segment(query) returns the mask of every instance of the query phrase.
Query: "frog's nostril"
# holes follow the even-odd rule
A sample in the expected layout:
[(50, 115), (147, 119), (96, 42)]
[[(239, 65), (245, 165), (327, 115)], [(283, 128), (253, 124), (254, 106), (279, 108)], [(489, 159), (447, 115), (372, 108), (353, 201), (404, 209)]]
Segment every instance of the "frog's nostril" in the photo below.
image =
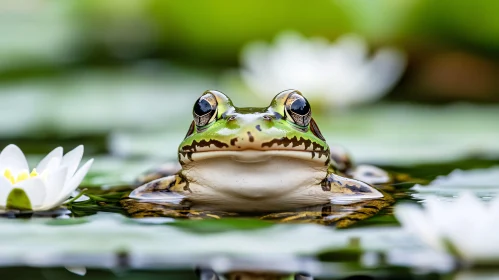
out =
[(250, 131), (247, 131), (248, 137), (249, 137), (249, 141), (252, 142), (254, 141), (254, 138)]
[(232, 115), (227, 118), (228, 121), (232, 121), (236, 119), (236, 116), (234, 115)]

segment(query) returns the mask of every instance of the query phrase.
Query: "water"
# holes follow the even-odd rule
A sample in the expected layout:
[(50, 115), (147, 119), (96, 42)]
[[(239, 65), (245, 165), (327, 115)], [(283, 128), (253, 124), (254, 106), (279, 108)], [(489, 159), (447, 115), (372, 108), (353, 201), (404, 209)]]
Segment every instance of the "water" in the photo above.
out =
[[(16, 143), (29, 154), (41, 155), (59, 145), (68, 150), (79, 144), (85, 144), (85, 155), (95, 157), (95, 163), (82, 185), (91, 200), (72, 204), (65, 210), (40, 213), (3, 213), (0, 222), (0, 273), (11, 279), (74, 279), (81, 278), (64, 267), (80, 273), (86, 268), (86, 276), (103, 279), (207, 279), (213, 273), (235, 279), (241, 272), (251, 272), (254, 279), (293, 279), (293, 274), (311, 275), (318, 279), (347, 279), (352, 276), (365, 276), (369, 279), (484, 279), (495, 272), (490, 269), (467, 271), (447, 255), (438, 254), (401, 229), (393, 215), (393, 203), (385, 201), (374, 208), (370, 205), (347, 206), (329, 205), (295, 211), (251, 215), (189, 209), (189, 205), (151, 205), (123, 199), (131, 190), (130, 183), (142, 172), (163, 163), (168, 158), (174, 158), (176, 148), (186, 129), (180, 122), (175, 128), (169, 127), (157, 132), (98, 131), (71, 133), (60, 131), (23, 136), (1, 136), (0, 146)], [(423, 108), (389, 105), (362, 109), (331, 122), (319, 119), (323, 132), (330, 143), (344, 144), (353, 154), (353, 159), (359, 163), (371, 163), (396, 173), (398, 182), (381, 188), (398, 202), (420, 203), (428, 193), (410, 190), (416, 184), (425, 184), (456, 169), (483, 169), (498, 165), (496, 131), (490, 128), (498, 108), (453, 107), (434, 111)], [(446, 199), (453, 199), (457, 190), (432, 193)], [(479, 195), (486, 201), (496, 196), (495, 192), (489, 190)], [(396, 133), (386, 125), (399, 115)], [(264, 272), (272, 273), (266, 278), (260, 278)], [(35, 161), (41, 156), (31, 156), (31, 160)], [(189, 118), (187, 110), (182, 118)], [(363, 216), (354, 216), (363, 211)]]
[[(269, 213), (254, 215), (188, 209), (190, 205), (140, 203), (125, 198), (131, 189), (129, 185), (123, 184), (108, 185), (104, 188), (96, 188), (94, 183), (103, 184), (103, 174), (97, 171), (91, 174), (82, 187), (86, 187), (89, 200), (72, 204), (66, 209), (42, 213), (6, 213), (0, 227), (1, 236), (4, 241), (0, 253), (1, 275), (10, 275), (11, 279), (70, 279), (79, 277), (66, 268), (100, 279), (213, 279), (205, 277), (215, 274), (226, 279), (244, 279), (250, 276), (254, 279), (309, 279), (313, 276), (317, 279), (347, 279), (353, 275), (371, 277), (365, 279), (398, 279), (402, 278), (437, 279), (462, 279), (474, 274), (487, 275), (491, 272), (459, 272), (459, 266), (447, 256), (438, 254), (426, 248), (417, 240), (400, 229), (392, 213), (393, 207), (392, 200), (378, 205), (381, 211), (374, 210), (359, 217), (358, 213), (371, 208), (367, 205), (349, 206), (329, 205), (280, 213)], [(404, 181), (382, 188), (397, 201), (420, 201), (410, 189), (417, 182), (431, 181), (440, 174), (446, 174), (458, 167), (464, 169), (499, 165), (497, 160), (469, 159), (463, 161), (407, 166), (380, 166), (399, 175)], [(110, 180), (117, 182), (115, 175), (109, 174)], [(130, 164), (138, 161), (130, 160)]]

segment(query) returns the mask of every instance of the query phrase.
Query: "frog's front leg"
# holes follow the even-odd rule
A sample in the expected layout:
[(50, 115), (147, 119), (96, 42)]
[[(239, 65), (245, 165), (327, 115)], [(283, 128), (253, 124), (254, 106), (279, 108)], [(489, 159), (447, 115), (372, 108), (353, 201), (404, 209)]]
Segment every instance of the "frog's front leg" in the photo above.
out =
[(178, 198), (183, 197), (183, 194), (189, 193), (189, 185), (187, 181), (180, 175), (176, 174), (151, 181), (151, 182), (144, 184), (132, 191), (129, 196), (131, 198), (145, 200), (167, 200), (170, 198)]
[(361, 201), (368, 199), (375, 199), (383, 197), (383, 194), (368, 184), (359, 180), (343, 177), (333, 173), (330, 173), (321, 183), (322, 190), (331, 193), (331, 202), (335, 204), (349, 204)]

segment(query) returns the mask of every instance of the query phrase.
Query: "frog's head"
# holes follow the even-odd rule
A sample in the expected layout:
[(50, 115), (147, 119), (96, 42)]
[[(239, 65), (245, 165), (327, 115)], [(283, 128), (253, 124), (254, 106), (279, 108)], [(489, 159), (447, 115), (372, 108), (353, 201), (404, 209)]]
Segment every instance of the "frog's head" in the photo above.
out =
[(330, 158), (329, 148), (312, 116), (311, 108), (305, 97), (298, 90), (287, 90), (276, 95), (269, 106), (264, 108), (238, 108), (234, 106), (229, 98), (221, 92), (210, 90), (205, 92), (194, 104), (193, 111), (193, 120), (185, 138), (179, 146), (179, 162), (184, 165), (192, 162), (225, 157), (229, 157), (233, 160), (240, 162), (252, 163), (264, 161), (273, 156), (286, 157), (311, 161), (324, 166), (328, 166)]

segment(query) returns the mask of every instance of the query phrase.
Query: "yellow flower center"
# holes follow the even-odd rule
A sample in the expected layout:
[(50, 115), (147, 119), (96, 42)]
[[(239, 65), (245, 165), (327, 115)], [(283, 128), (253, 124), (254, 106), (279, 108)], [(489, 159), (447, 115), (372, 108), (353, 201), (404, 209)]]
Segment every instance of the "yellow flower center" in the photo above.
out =
[(3, 176), (8, 180), (14, 185), (15, 184), (23, 181), (29, 178), (31, 178), (35, 177), (39, 175), (35, 167), (30, 174), (26, 171), (23, 171), (17, 175), (17, 177), (14, 176), (10, 169), (5, 169)]

